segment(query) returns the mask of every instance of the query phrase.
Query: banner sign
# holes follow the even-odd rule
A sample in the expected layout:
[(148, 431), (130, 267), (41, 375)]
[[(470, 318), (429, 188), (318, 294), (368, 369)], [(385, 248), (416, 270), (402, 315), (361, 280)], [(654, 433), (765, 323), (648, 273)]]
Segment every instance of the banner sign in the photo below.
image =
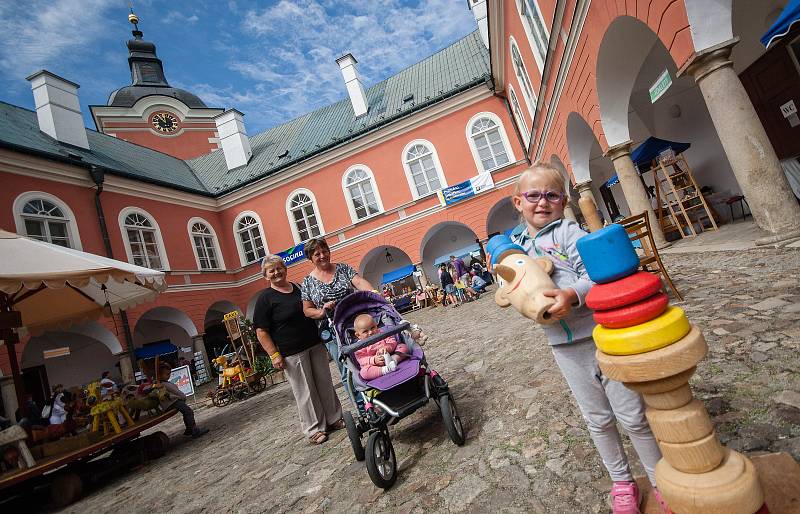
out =
[(437, 192), (440, 202), (445, 207), (469, 198), (483, 191), (493, 188), (494, 184), (491, 174), (485, 173), (455, 185), (444, 188)]
[(306, 258), (303, 249), (303, 243), (295, 246), (281, 252), (277, 253), (284, 261), (287, 266), (293, 263)]

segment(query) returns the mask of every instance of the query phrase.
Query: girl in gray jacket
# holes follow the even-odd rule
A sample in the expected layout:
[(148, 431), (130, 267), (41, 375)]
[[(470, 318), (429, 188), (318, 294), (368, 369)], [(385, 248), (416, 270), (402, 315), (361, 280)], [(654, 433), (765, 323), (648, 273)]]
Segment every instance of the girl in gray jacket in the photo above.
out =
[[(520, 175), (512, 199), (514, 205), (526, 222), (527, 227), (515, 240), (532, 257), (548, 257), (554, 262), (554, 270), (551, 277), (558, 288), (544, 293), (556, 302), (548, 311), (558, 323), (543, 327), (556, 360), (572, 392), (584, 418), (591, 437), (614, 483), (611, 492), (613, 514), (639, 514), (640, 494), (631, 472), (616, 423), (620, 423), (628, 435), (651, 482), (655, 488), (654, 468), (661, 454), (645, 416), (644, 404), (639, 394), (604, 376), (595, 358), (596, 347), (591, 335), (595, 325), (591, 311), (584, 305), (584, 299), (592, 285), (574, 243), (586, 233), (574, 221), (563, 218), (564, 208), (568, 200), (564, 176), (551, 165), (536, 163)], [(662, 509), (666, 507), (656, 488), (656, 497)]]

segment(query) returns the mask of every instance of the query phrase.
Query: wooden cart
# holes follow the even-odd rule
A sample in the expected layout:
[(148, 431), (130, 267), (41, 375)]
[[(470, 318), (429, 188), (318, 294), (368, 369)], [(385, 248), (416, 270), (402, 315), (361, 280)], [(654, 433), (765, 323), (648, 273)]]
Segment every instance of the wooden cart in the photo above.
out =
[[(143, 420), (129, 427), (125, 427), (120, 433), (108, 436), (93, 444), (62, 454), (41, 459), (32, 467), (14, 472), (0, 475), (0, 510), (6, 512), (6, 505), (21, 497), (35, 493), (40, 489), (49, 488), (52, 502), (59, 507), (67, 505), (80, 498), (85, 483), (97, 483), (103, 476), (138, 465), (147, 460), (158, 458), (166, 452), (169, 444), (169, 436), (160, 431), (139, 438), (142, 432), (163, 422), (178, 412), (174, 409)], [(97, 459), (110, 452), (111, 454), (101, 459)]]

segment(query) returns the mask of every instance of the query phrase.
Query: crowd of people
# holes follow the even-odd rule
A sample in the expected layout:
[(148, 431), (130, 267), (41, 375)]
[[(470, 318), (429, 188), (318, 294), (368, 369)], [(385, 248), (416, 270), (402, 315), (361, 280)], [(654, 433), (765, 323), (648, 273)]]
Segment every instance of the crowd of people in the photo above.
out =
[(476, 300), (485, 290), (488, 285), (493, 282), (493, 278), (487, 269), (484, 261), (476, 257), (472, 257), (468, 267), (460, 257), (451, 255), (449, 262), (440, 264), (437, 273), (441, 289), (434, 291), (435, 297), (435, 303), (445, 306), (449, 305), (455, 308), (466, 302)]

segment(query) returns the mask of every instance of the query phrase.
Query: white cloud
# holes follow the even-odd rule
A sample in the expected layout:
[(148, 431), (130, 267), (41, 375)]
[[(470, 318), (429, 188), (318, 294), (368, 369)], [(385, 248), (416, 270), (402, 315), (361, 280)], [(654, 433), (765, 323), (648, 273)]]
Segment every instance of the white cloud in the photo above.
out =
[(398, 0), (282, 0), (270, 7), (246, 12), (241, 25), (246, 33), (256, 39), (259, 45), (239, 47), (229, 62), (230, 69), (259, 84), (266, 95), (262, 101), (278, 104), (272, 109), (278, 116), (273, 123), (282, 121), (346, 97), (346, 91), (335, 59), (350, 51), (359, 62), (358, 68), (365, 86), (369, 87), (404, 68), (417, 62), (477, 28), (474, 19), (463, 0), (421, 0), (415, 5), (405, 5)]
[(168, 25), (185, 23), (188, 24), (193, 24), (199, 21), (199, 17), (195, 13), (189, 16), (179, 11), (170, 11), (164, 16), (159, 20), (163, 23)]
[(118, 6), (118, 0), (60, 0), (52, 1), (40, 0), (33, 2), (0, 2), (0, 72), (7, 77), (16, 80), (20, 79), (42, 68), (51, 67), (56, 63), (65, 68), (77, 59), (86, 57), (92, 42), (104, 36), (110, 27), (105, 18), (105, 13), (109, 8)]

